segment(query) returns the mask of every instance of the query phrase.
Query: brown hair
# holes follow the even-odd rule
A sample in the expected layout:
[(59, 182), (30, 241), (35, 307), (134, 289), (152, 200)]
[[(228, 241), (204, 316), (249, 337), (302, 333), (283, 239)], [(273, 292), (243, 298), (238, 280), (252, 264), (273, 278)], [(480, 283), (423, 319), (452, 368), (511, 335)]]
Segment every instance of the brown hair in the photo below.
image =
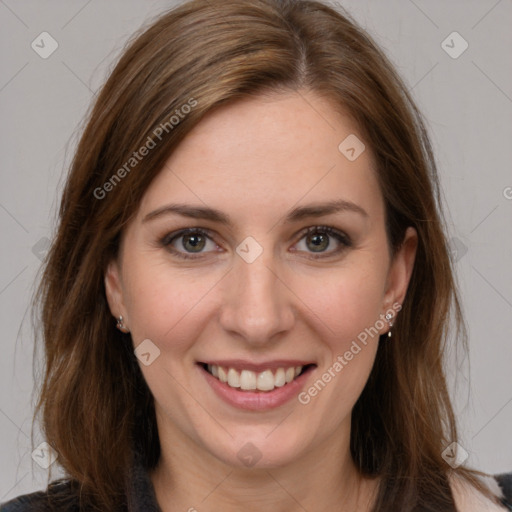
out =
[[(123, 509), (124, 477), (132, 461), (133, 446), (141, 455), (147, 469), (155, 467), (160, 451), (153, 400), (136, 360), (130, 336), (117, 331), (105, 297), (104, 274), (108, 262), (117, 255), (120, 234), (137, 210), (142, 196), (180, 141), (206, 114), (234, 100), (271, 91), (313, 90), (353, 116), (377, 162), (378, 177), (386, 207), (386, 221), (391, 251), (398, 249), (408, 226), (416, 228), (420, 242), (407, 296), (393, 330), (393, 342), (379, 344), (375, 365), (352, 414), (351, 453), (362, 474), (382, 477), (374, 511), (455, 510), (447, 475), (457, 473), (480, 489), (476, 472), (462, 467), (452, 472), (441, 457), (442, 450), (458, 437), (442, 365), (451, 315), (462, 329), (456, 333), (465, 344), (463, 324), (444, 233), (435, 163), (425, 125), (408, 92), (384, 54), (350, 18), (316, 1), (240, 0), (233, 1), (193, 0), (171, 10), (132, 40), (98, 96), (76, 150), (60, 206), (59, 225), (47, 258), (37, 297), (41, 307), (46, 367), (33, 420), (42, 412), (41, 424), (47, 440), (59, 454), (58, 461), (69, 478), (77, 480), (82, 500), (103, 510)], [(140, 160), (133, 155), (151, 139), (156, 145)]]

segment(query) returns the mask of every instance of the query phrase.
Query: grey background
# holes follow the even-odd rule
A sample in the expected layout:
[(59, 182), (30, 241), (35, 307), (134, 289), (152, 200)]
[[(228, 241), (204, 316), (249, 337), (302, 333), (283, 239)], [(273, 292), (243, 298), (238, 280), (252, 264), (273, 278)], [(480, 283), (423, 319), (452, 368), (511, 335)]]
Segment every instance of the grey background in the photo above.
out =
[[(512, 104), (512, 0), (447, 1), (435, 0), (342, 1), (341, 3), (385, 49), (412, 91), (429, 124), (436, 151), (449, 215), (450, 233), (470, 336), (469, 360), (451, 361), (449, 375), (464, 447), (469, 454), (468, 465), (490, 472), (512, 471), (512, 337), (512, 187)], [(0, 0), (1, 75), (0, 79), (1, 153), (0, 229), (3, 237), (0, 258), (0, 324), (2, 328), (2, 356), (0, 360), (0, 502), (44, 486), (47, 472), (32, 461), (30, 437), (33, 380), (32, 369), (33, 336), (28, 319), (28, 305), (47, 242), (53, 233), (59, 194), (85, 112), (128, 37), (144, 23), (175, 3), (168, 1), (30, 1)], [(45, 30), (58, 42), (58, 50), (44, 60), (30, 47), (33, 40)], [(470, 46), (457, 60), (450, 57), (440, 44), (454, 31), (458, 31)], [(35, 447), (44, 440), (36, 430)]]

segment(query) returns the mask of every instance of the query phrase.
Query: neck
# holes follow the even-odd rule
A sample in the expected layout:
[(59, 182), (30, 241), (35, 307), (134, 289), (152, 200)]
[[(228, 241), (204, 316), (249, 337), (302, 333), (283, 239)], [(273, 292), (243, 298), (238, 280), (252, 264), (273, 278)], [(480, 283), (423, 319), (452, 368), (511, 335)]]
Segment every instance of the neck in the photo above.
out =
[(355, 468), (349, 449), (350, 419), (341, 436), (338, 431), (324, 443), (286, 465), (263, 468), (248, 468), (234, 467), (225, 463), (204, 450), (180, 431), (164, 432), (159, 428), (161, 447), (161, 455), (157, 467), (150, 473), (158, 503), (163, 512), (188, 511), (211, 512), (221, 510), (228, 512), (239, 511), (242, 504), (245, 512), (254, 512), (269, 508), (276, 512), (291, 512), (309, 510), (333, 510), (347, 512), (362, 512), (370, 510), (378, 482), (363, 478)]

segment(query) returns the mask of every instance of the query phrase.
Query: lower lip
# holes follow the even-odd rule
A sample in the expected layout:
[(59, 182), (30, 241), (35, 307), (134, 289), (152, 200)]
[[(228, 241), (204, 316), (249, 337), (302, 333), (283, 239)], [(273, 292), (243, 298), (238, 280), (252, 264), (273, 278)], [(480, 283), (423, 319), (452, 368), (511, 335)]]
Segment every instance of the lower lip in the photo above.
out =
[(277, 387), (270, 391), (261, 392), (245, 391), (230, 387), (227, 383), (223, 383), (198, 364), (200, 370), (204, 376), (207, 382), (218, 396), (227, 403), (235, 407), (246, 410), (257, 411), (262, 411), (276, 408), (286, 403), (298, 395), (304, 386), (306, 381), (316, 366), (310, 366), (299, 376), (289, 383), (281, 387)]

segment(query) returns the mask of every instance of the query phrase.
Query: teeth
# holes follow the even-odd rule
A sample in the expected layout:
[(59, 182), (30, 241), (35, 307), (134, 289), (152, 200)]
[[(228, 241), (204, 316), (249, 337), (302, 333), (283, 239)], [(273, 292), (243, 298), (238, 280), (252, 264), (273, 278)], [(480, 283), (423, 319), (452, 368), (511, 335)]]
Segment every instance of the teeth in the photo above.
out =
[(276, 387), (281, 387), (285, 385), (286, 383), (285, 371), (283, 368), (279, 368), (276, 372), (276, 374), (274, 378), (274, 383)]
[[(224, 383), (226, 383), (228, 379), (227, 374), (227, 373), (224, 368), (220, 367), (215, 367), (217, 368), (218, 376), (219, 380)], [(212, 371), (212, 376), (213, 374), (213, 369)]]
[(275, 388), (275, 380), (271, 370), (266, 370), (263, 372), (259, 373), (257, 377), (256, 388), (261, 391), (269, 391)]
[(238, 388), (241, 386), (240, 381), (240, 373), (235, 370), (231, 368), (230, 367), (227, 374), (228, 378), (227, 382), (229, 386), (234, 388)]
[(248, 370), (243, 370), (240, 372), (232, 368), (226, 369), (220, 366), (207, 364), (207, 371), (222, 382), (227, 383), (230, 387), (245, 390), (271, 391), (276, 387), (281, 387), (290, 382), (300, 374), (303, 368), (302, 366), (283, 368), (278, 368), (275, 374), (269, 369), (259, 373)]
[(251, 371), (246, 370), (242, 370), (240, 377), (240, 385), (241, 389), (246, 390), (256, 390), (257, 378), (256, 373)]

